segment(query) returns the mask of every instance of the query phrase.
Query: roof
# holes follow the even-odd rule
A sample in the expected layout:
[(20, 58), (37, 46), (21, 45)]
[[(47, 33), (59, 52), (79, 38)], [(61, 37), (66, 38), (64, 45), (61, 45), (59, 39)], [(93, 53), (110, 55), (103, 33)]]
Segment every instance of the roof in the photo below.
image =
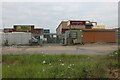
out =
[(12, 25), (15, 26), (35, 26), (33, 25), (26, 24), (28, 25), (22, 24), (24, 25), (20, 24), (22, 25)]
[(83, 29), (83, 31), (94, 31), (92, 32), (97, 31), (111, 31), (115, 32), (115, 30), (111, 29)]
[(56, 27), (56, 31), (62, 23), (65, 22), (69, 22), (67, 21), (61, 21), (57, 28)]
[(89, 20), (68, 20), (71, 21), (88, 21), (91, 22)]
[(7, 29), (14, 29), (12, 28), (4, 28), (4, 30)]

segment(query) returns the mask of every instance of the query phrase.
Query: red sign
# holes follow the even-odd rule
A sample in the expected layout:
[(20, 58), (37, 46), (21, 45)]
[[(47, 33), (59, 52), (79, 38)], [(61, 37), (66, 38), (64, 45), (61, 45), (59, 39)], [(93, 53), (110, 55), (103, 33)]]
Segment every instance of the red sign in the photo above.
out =
[(84, 21), (70, 21), (70, 25), (85, 25), (86, 22)]

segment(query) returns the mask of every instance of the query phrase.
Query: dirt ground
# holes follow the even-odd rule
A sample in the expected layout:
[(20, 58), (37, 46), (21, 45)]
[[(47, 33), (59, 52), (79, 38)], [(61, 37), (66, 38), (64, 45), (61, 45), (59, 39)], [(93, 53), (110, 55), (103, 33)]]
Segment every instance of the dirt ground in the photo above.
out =
[(67, 46), (63, 46), (55, 44), (48, 44), (41, 46), (16, 46), (2, 47), (2, 54), (73, 54), (78, 55), (78, 54), (93, 55), (102, 55), (107, 54), (111, 52), (113, 52), (113, 51), (118, 49), (118, 44), (114, 43), (88, 43), (90, 44), (81, 45)]

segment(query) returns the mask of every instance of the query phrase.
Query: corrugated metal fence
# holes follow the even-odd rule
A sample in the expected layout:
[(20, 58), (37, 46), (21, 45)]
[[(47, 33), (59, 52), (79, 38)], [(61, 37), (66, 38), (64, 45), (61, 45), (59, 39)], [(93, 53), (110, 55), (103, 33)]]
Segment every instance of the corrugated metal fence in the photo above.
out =
[(29, 40), (31, 39), (31, 33), (17, 32), (13, 32), (15, 33), (3, 33), (3, 44), (14, 45), (22, 45), (29, 44)]

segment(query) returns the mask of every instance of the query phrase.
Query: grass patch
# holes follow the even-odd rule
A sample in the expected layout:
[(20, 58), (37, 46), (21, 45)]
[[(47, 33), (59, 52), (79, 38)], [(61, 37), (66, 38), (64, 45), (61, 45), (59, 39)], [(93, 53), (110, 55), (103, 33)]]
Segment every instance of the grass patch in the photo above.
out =
[[(54, 55), (36, 54), (18, 54), (12, 55), (14, 54), (3, 55), (2, 58), (3, 63), (2, 67), (3, 73), (2, 77), (5, 78), (106, 78), (107, 76), (107, 69), (112, 68), (110, 67), (118, 68), (119, 65), (118, 65), (116, 53), (114, 54), (115, 53), (107, 55), (101, 56), (96, 56), (78, 55), (67, 55), (63, 54), (59, 55)], [(112, 55), (114, 56), (111, 56)]]

